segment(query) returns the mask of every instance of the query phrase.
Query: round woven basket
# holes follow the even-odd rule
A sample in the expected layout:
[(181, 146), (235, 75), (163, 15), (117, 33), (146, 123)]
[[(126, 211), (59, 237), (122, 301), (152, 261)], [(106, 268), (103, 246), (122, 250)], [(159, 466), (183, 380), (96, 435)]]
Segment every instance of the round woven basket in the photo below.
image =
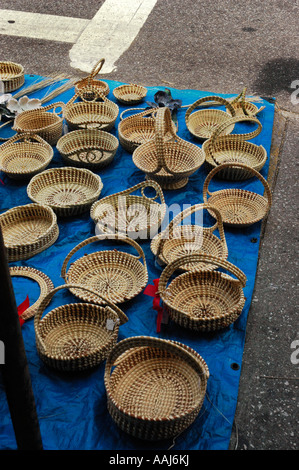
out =
[[(68, 284), (78, 284), (86, 286), (94, 291), (99, 293), (112, 302), (118, 304), (133, 298), (140, 293), (147, 283), (148, 279), (147, 265), (144, 253), (142, 249), (137, 242), (123, 235), (114, 234), (93, 236), (85, 240), (73, 248), (64, 260), (61, 271), (61, 276)], [(67, 272), (67, 267), (70, 260), (76, 252), (91, 243), (103, 240), (117, 240), (125, 243), (136, 249), (138, 256), (118, 250), (106, 250), (94, 252), (83, 256), (72, 263)], [(99, 303), (103, 303), (97, 297), (77, 289), (71, 289), (71, 292), (79, 298), (88, 302)]]
[[(219, 211), (208, 204), (196, 204), (178, 214), (171, 222), (165, 230), (154, 237), (151, 243), (151, 250), (155, 256), (159, 265), (166, 265), (184, 256), (199, 253), (206, 253), (224, 259), (228, 257), (228, 252), (224, 230), (221, 215)], [(200, 225), (180, 225), (183, 220), (195, 213), (201, 212), (207, 210), (214, 212), (217, 222), (211, 227), (204, 227)], [(213, 270), (217, 266), (210, 264), (202, 263), (195, 266), (200, 267), (206, 270)], [(181, 270), (188, 270), (194, 267), (192, 263), (191, 265), (181, 266)], [(213, 233), (218, 228), (220, 239)]]
[(9, 262), (23, 260), (27, 259), (43, 251), (52, 245), (57, 239), (59, 235), (59, 230), (56, 215), (50, 207), (37, 204), (30, 204), (22, 206), (17, 206), (1, 214), (0, 215), (0, 221), (4, 242), (7, 252)]
[[(163, 192), (160, 186), (154, 181), (142, 182), (128, 189), (103, 198), (92, 205), (90, 214), (92, 219), (97, 225), (97, 229), (106, 233), (123, 233), (136, 240), (148, 239), (154, 236), (158, 230), (166, 214), (166, 206)], [(146, 188), (154, 189), (155, 193), (152, 197), (146, 196), (144, 192)], [(141, 189), (141, 196), (132, 194)], [(155, 200), (160, 199), (160, 203)]]
[(82, 129), (69, 132), (60, 138), (57, 144), (57, 149), (61, 155), (66, 164), (77, 167), (83, 167), (95, 171), (104, 168), (112, 162), (119, 145), (118, 139), (113, 135), (107, 132), (96, 129)]
[[(180, 138), (173, 132), (172, 125), (171, 113), (168, 107), (162, 107), (157, 109), (155, 121), (155, 138), (151, 141), (141, 145), (134, 151), (132, 156), (134, 164), (145, 173), (148, 179), (152, 179), (158, 182), (163, 189), (177, 189), (186, 185), (190, 176), (199, 169), (204, 162), (204, 155), (199, 147)], [(166, 142), (164, 136), (166, 134), (165, 130), (172, 134), (173, 140)]]
[[(58, 291), (72, 287), (67, 285), (63, 285), (54, 289), (44, 297), (34, 318), (34, 325), (37, 351), (41, 359), (49, 366), (58, 370), (66, 372), (86, 370), (97, 366), (105, 359), (117, 341), (118, 337), (119, 326), (129, 320), (125, 314), (117, 307), (105, 299), (106, 307), (97, 305), (82, 303), (67, 304), (53, 309), (42, 318), (43, 312), (53, 297)], [(79, 289), (90, 290), (82, 286), (73, 286)]]
[(19, 88), (23, 85), (25, 81), (24, 74), (24, 70), (23, 66), (17, 63), (6, 61), (0, 61), (0, 79), (4, 85), (4, 93), (11, 93)]
[[(68, 102), (65, 106), (64, 111), (64, 117), (69, 129), (72, 130), (76, 130), (82, 128), (97, 129), (109, 131), (113, 128), (119, 112), (118, 106), (103, 95), (93, 86), (87, 86), (80, 91), (76, 93)], [(94, 99), (87, 100), (85, 97), (86, 93), (94, 94)], [(79, 98), (83, 101), (75, 102)], [(101, 99), (101, 102), (96, 100)]]
[(27, 179), (44, 170), (50, 163), (54, 154), (53, 149), (47, 142), (37, 135), (25, 134), (17, 134), (11, 138), (5, 143), (0, 146), (0, 170), (13, 179)]
[[(246, 93), (247, 87), (244, 87), (241, 93), (237, 96), (231, 101), (231, 104), (235, 112), (235, 116), (255, 116), (261, 111), (266, 107), (264, 106), (259, 109), (258, 110), (257, 106), (247, 100), (246, 99)], [(230, 113), (230, 110), (227, 111)]]
[(144, 336), (138, 336), (125, 339), (119, 342), (112, 350), (106, 361), (104, 380), (107, 396), (107, 406), (112, 419), (121, 430), (136, 438), (148, 441), (154, 441), (172, 438), (187, 429), (196, 419), (204, 401), (209, 373), (208, 367), (203, 358), (195, 351), (182, 343), (156, 338)]
[[(110, 93), (109, 85), (105, 82), (94, 78), (99, 73), (102, 68), (106, 59), (102, 58), (95, 64), (90, 74), (86, 78), (82, 79), (75, 83), (75, 93), (81, 93), (83, 89), (87, 86), (91, 86), (95, 88), (97, 92), (98, 92), (106, 97)], [(88, 91), (85, 91), (83, 95), (86, 100), (94, 100), (95, 96), (92, 90)]]
[[(245, 302), (245, 298), (243, 292), (243, 288), (246, 284), (246, 277), (241, 270), (224, 259), (206, 254), (191, 254), (178, 259), (166, 266), (162, 273), (160, 278), (158, 292), (171, 319), (180, 326), (184, 328), (196, 331), (215, 331), (228, 326), (238, 318), (242, 312)], [(176, 277), (168, 284), (170, 278), (176, 270), (189, 263), (203, 263), (212, 264), (227, 270), (232, 274), (237, 277), (237, 279), (218, 271), (204, 270), (200, 267), (184, 273)]]
[[(217, 127), (227, 121), (231, 116), (235, 116), (235, 111), (230, 103), (223, 98), (216, 96), (207, 96), (196, 101), (186, 110), (185, 121), (186, 125), (190, 133), (196, 138), (200, 140), (209, 139), (212, 135)], [(205, 109), (193, 112), (197, 107), (205, 105), (210, 102), (211, 107), (215, 102), (225, 106), (230, 111), (230, 115), (225, 111), (214, 109)], [(233, 123), (223, 131), (225, 135), (231, 133), (234, 128)]]
[(90, 209), (92, 203), (97, 200), (101, 192), (103, 185), (101, 178), (90, 170), (72, 167), (60, 167), (46, 170), (33, 177), (30, 181), (27, 187), (27, 194), (32, 201), (50, 206), (59, 216), (71, 216), (80, 214)]
[(140, 85), (134, 84), (124, 84), (114, 89), (113, 92), (114, 97), (121, 103), (127, 105), (132, 105), (140, 103), (146, 97), (147, 93), (147, 89), (144, 87)]
[[(222, 216), (223, 223), (228, 226), (235, 227), (247, 227), (261, 220), (267, 215), (272, 203), (272, 196), (271, 191), (267, 182), (259, 172), (245, 165), (238, 163), (225, 163), (214, 168), (208, 175), (204, 183), (203, 190), (203, 198), (205, 203), (208, 203), (219, 210)], [(222, 189), (211, 193), (208, 188), (211, 180), (215, 174), (231, 166), (251, 172), (251, 176), (258, 178), (263, 184), (265, 191), (265, 196), (244, 189), (234, 188)]]

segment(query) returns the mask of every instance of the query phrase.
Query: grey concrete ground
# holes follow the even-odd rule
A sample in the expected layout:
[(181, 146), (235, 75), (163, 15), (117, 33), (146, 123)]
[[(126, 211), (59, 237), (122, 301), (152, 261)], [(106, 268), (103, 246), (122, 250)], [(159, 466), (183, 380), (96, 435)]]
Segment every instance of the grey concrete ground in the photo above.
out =
[[(276, 97), (277, 103), (272, 149), (270, 178), (274, 199), (261, 244), (259, 264), (253, 301), (249, 314), (237, 409), (230, 448), (246, 450), (294, 450), (298, 448), (298, 368), (295, 351), (292, 346), (299, 337), (297, 314), (297, 282), (298, 221), (297, 164), (299, 117), (299, 105), (291, 101), (293, 81), (299, 80), (298, 2), (278, 0), (252, 1), (216, 0), (212, 2), (205, 0), (199, 1), (159, 0), (131, 47), (118, 59), (116, 72), (101, 77), (114, 80), (136, 82), (151, 86), (171, 86), (182, 89), (190, 88), (222, 93), (237, 93), (246, 85), (250, 94)], [(27, 73), (44, 75), (56, 71), (81, 74), (70, 68), (69, 52), (71, 44), (0, 35), (1, 59), (23, 63)], [(0, 8), (70, 16), (91, 19), (103, 1), (41, 1), (1, 0)]]

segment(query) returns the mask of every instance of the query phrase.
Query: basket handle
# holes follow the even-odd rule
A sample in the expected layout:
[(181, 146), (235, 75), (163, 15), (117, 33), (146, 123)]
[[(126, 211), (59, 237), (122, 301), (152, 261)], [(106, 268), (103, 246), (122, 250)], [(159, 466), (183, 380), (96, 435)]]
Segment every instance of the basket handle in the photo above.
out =
[(171, 110), (167, 107), (158, 107), (155, 118), (155, 143), (158, 162), (157, 163), (157, 168), (153, 172), (148, 174), (155, 174), (159, 172), (163, 168), (167, 170), (171, 175), (176, 175), (176, 172), (170, 169), (167, 164), (165, 157), (164, 137), (168, 131), (176, 142), (182, 140), (176, 134), (173, 129), (172, 125)]
[(193, 103), (187, 110), (185, 116), (185, 121), (187, 125), (189, 118), (191, 114), (194, 110), (195, 109), (204, 103), (209, 101), (214, 102), (219, 102), (220, 104), (225, 106), (230, 112), (232, 116), (233, 116), (237, 115), (233, 107), (230, 102), (223, 98), (219, 96), (209, 96), (201, 98)]
[(239, 122), (243, 122), (250, 121), (257, 124), (257, 129), (248, 133), (242, 134), (230, 134), (228, 137), (233, 140), (248, 140), (252, 139), (258, 135), (259, 135), (262, 129), (262, 125), (256, 117), (252, 116), (236, 116), (229, 119), (217, 127), (216, 129), (211, 137), (211, 142), (214, 143), (217, 137), (221, 135), (224, 130), (231, 125)]
[[(100, 92), (98, 88), (92, 85), (87, 85), (75, 93), (73, 97), (67, 102), (65, 106), (68, 106), (74, 103), (77, 98), (80, 98), (83, 102), (90, 103), (94, 102), (99, 98), (103, 100), (105, 102), (109, 102), (109, 101), (104, 94)], [(84, 97), (84, 93), (86, 93), (87, 92), (91, 92), (94, 94), (94, 98), (91, 100), (86, 100)]]
[(30, 142), (32, 138), (33, 139), (43, 145), (48, 146), (47, 142), (38, 135), (36, 134), (32, 134), (29, 132), (26, 132), (22, 133), (18, 133), (13, 136), (7, 141), (3, 144), (1, 146), (3, 149), (18, 141)]
[[(158, 183), (156, 181), (152, 180), (149, 180), (141, 182), (134, 186), (117, 194), (123, 194), (121, 195), (130, 194), (141, 188), (141, 192), (142, 196), (148, 200), (153, 201), (154, 201), (159, 198), (160, 198), (162, 204), (166, 204), (165, 203), (164, 195), (162, 189)], [(155, 191), (155, 195), (151, 197), (144, 195), (144, 191), (146, 187), (150, 187), (154, 189)]]
[(105, 59), (103, 58), (101, 58), (94, 66), (89, 76), (88, 77), (88, 82), (92, 79), (99, 73), (103, 66), (105, 62)]
[(241, 102), (241, 105), (245, 116), (255, 116), (259, 113), (264, 109), (265, 109), (265, 105), (260, 108), (255, 112), (251, 114), (248, 113), (245, 106), (246, 100), (246, 95), (247, 87), (245, 87), (241, 92), (241, 93), (234, 98), (231, 102), (231, 104), (234, 104), (239, 101)]
[(246, 165), (241, 163), (232, 162), (228, 162), (220, 165), (214, 168), (208, 175), (204, 183), (203, 188), (203, 199), (206, 204), (208, 201), (207, 195), (212, 195), (208, 188), (211, 180), (215, 174), (225, 168), (229, 167), (245, 169), (247, 171), (252, 173), (252, 175), (259, 179), (263, 185), (265, 190), (268, 203), (267, 212), (272, 204), (272, 194), (268, 183), (264, 177), (260, 173), (254, 169)]
[(121, 114), (120, 113), (120, 118), (121, 122), (124, 118), (123, 117), (124, 114), (128, 112), (135, 111), (146, 110), (141, 112), (134, 114), (132, 117), (140, 116), (139, 117), (145, 116), (150, 114), (154, 114), (157, 110), (156, 108), (152, 108), (145, 110), (145, 108), (130, 108), (123, 110)]
[[(62, 114), (65, 106), (66, 106), (64, 102), (55, 102), (57, 103), (53, 103), (41, 108), (42, 110), (47, 111), (53, 109), (53, 113), (58, 114), (56, 115)], [(56, 111), (57, 108), (60, 108), (61, 106), (61, 111), (57, 112)]]
[(137, 242), (130, 238), (124, 235), (118, 234), (100, 234), (102, 235), (97, 235), (89, 238), (83, 241), (73, 248), (64, 260), (61, 271), (61, 277), (68, 283), (66, 270), (69, 262), (73, 255), (79, 250), (85, 246), (94, 242), (102, 240), (119, 240), (124, 242), (130, 245), (135, 248), (139, 255), (135, 257), (138, 259), (142, 258), (145, 270), (147, 270), (147, 266), (145, 257), (144, 253), (142, 249)]

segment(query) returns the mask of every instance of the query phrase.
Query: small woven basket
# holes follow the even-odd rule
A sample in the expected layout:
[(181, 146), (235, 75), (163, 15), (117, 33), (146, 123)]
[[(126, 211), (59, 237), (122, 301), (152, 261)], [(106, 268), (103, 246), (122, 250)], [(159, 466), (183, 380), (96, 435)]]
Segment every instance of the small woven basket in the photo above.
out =
[[(119, 112), (119, 107), (113, 102), (108, 99), (103, 95), (93, 86), (87, 86), (80, 91), (76, 93), (68, 102), (65, 106), (64, 111), (64, 117), (69, 129), (72, 130), (76, 130), (82, 128), (97, 129), (109, 131), (113, 128)], [(87, 93), (94, 94), (94, 99), (87, 100), (84, 95)], [(79, 98), (83, 101), (75, 102)], [(101, 99), (101, 102), (96, 100)]]
[(27, 179), (44, 170), (50, 163), (53, 157), (53, 148), (43, 139), (37, 135), (25, 134), (17, 134), (11, 138), (5, 143), (0, 146), (0, 170), (2, 171), (11, 178), (20, 180)]
[[(95, 64), (90, 74), (86, 78), (82, 79), (75, 83), (75, 93), (81, 93), (83, 89), (85, 89), (87, 85), (88, 87), (93, 86), (96, 91), (105, 96), (107, 96), (110, 91), (109, 86), (106, 82), (93, 78), (98, 74), (102, 68), (106, 59), (102, 58)], [(87, 100), (94, 100), (95, 96), (92, 89), (89, 91), (84, 91), (83, 97)]]
[[(217, 127), (227, 121), (231, 116), (235, 116), (235, 111), (230, 103), (223, 98), (216, 96), (207, 96), (196, 101), (186, 110), (185, 121), (186, 125), (190, 133), (196, 138), (200, 140), (209, 139), (212, 135)], [(230, 111), (230, 115), (225, 111), (214, 109), (205, 109), (193, 112), (197, 107), (204, 105), (206, 106), (208, 102), (212, 102), (211, 105), (216, 102), (226, 107)], [(235, 126), (232, 124), (222, 131), (226, 134), (230, 134)]]
[[(132, 156), (134, 164), (147, 175), (147, 179), (151, 179), (157, 181), (163, 189), (178, 189), (184, 187), (188, 182), (189, 176), (199, 169), (204, 162), (204, 155), (199, 147), (180, 138), (176, 135), (172, 128), (171, 111), (166, 107), (162, 107), (157, 109), (155, 121), (155, 138), (152, 140), (140, 146), (134, 151)], [(172, 134), (172, 141), (165, 141), (166, 130)]]
[(50, 206), (59, 216), (72, 216), (80, 214), (90, 209), (92, 203), (97, 200), (101, 192), (103, 185), (101, 178), (90, 170), (72, 167), (60, 167), (46, 170), (34, 176), (30, 181), (27, 187), (27, 194), (32, 201)]
[[(238, 163), (225, 163), (213, 169), (208, 175), (204, 183), (203, 190), (203, 196), (204, 202), (209, 204), (218, 209), (222, 216), (223, 223), (228, 226), (235, 227), (247, 227), (263, 219), (267, 215), (272, 203), (272, 196), (270, 188), (267, 182), (260, 173), (246, 165)], [(222, 189), (211, 193), (208, 188), (211, 180), (218, 172), (231, 167), (235, 167), (251, 173), (252, 176), (258, 178), (263, 184), (265, 191), (265, 196), (247, 190), (235, 188)]]
[(43, 251), (52, 245), (57, 239), (59, 235), (59, 230), (56, 215), (50, 207), (37, 204), (29, 204), (22, 206), (17, 206), (1, 214), (0, 215), (0, 223), (7, 252), (9, 262), (23, 260), (27, 259)]
[(121, 103), (127, 105), (132, 105), (140, 103), (146, 97), (147, 93), (147, 89), (144, 87), (140, 85), (134, 84), (124, 84), (114, 89), (113, 92), (114, 97)]
[[(169, 264), (163, 271), (160, 278), (158, 292), (171, 319), (181, 327), (195, 331), (202, 331), (206, 332), (213, 331), (227, 327), (236, 320), (241, 315), (245, 302), (243, 288), (246, 284), (246, 277), (242, 271), (234, 265), (223, 259), (207, 254), (194, 254), (187, 255)], [(191, 263), (195, 265), (201, 263), (212, 264), (227, 270), (238, 278), (236, 279), (232, 278), (231, 276), (215, 270), (203, 270), (202, 267), (195, 267), (191, 270), (176, 277), (168, 284), (170, 278), (174, 272), (183, 266)]]
[[(165, 230), (154, 237), (151, 243), (151, 250), (155, 256), (159, 265), (166, 265), (188, 254), (205, 253), (224, 259), (228, 257), (228, 252), (224, 230), (221, 215), (219, 211), (208, 204), (196, 204), (178, 214), (171, 222)], [(217, 222), (211, 227), (205, 227), (198, 225), (185, 225), (181, 226), (180, 223), (186, 218), (197, 212), (207, 210), (214, 212)], [(200, 266), (206, 270), (212, 270), (217, 267), (214, 265), (208, 265), (203, 262)], [(194, 267), (192, 264), (189, 266), (181, 266), (181, 270), (188, 270)], [(220, 239), (213, 233), (217, 228), (219, 232)]]
[(62, 156), (65, 163), (69, 165), (82, 168), (83, 167), (95, 171), (104, 168), (112, 162), (119, 145), (118, 139), (113, 135), (107, 132), (96, 129), (82, 129), (78, 130), (72, 131), (61, 137), (57, 143), (57, 149)]
[[(117, 341), (118, 337), (119, 326), (129, 320), (125, 314), (117, 307), (105, 299), (106, 307), (97, 305), (82, 303), (67, 304), (53, 309), (42, 318), (43, 312), (55, 294), (60, 290), (72, 287), (67, 285), (63, 285), (54, 289), (44, 297), (34, 318), (34, 325), (37, 351), (40, 357), (48, 366), (64, 372), (83, 371), (98, 366), (107, 356)], [(74, 287), (88, 291), (89, 289), (79, 285)]]
[(24, 70), (23, 66), (17, 63), (6, 61), (0, 61), (0, 81), (2, 81), (4, 85), (4, 93), (10, 93), (18, 89), (24, 84), (25, 80), (24, 74)]
[[(116, 232), (123, 233), (136, 240), (148, 239), (154, 236), (158, 230), (166, 214), (166, 206), (163, 192), (160, 186), (154, 181), (145, 181), (125, 190), (103, 198), (92, 205), (90, 214), (99, 231), (114, 233)], [(147, 187), (155, 191), (155, 195), (151, 197), (146, 196), (144, 192)], [(132, 194), (141, 189), (141, 196)], [(156, 201), (160, 197), (160, 203)]]
[[(242, 91), (236, 98), (231, 101), (231, 104), (235, 112), (235, 116), (255, 116), (265, 108), (265, 106), (262, 107), (258, 109), (257, 106), (250, 102), (246, 100), (246, 92), (247, 88), (245, 87)], [(230, 110), (227, 111), (230, 113)]]
[[(25, 111), (16, 116), (14, 121), (14, 125), (12, 129), (19, 133), (24, 133), (37, 134), (52, 146), (56, 145), (58, 140), (61, 136), (63, 131), (63, 119), (59, 116), (63, 111), (65, 104), (62, 102), (57, 102), (44, 107)], [(55, 110), (61, 108), (59, 112)], [(51, 110), (54, 112), (47, 112)]]
[(189, 427), (196, 419), (204, 401), (209, 373), (208, 367), (203, 358), (194, 350), (179, 342), (144, 336), (138, 336), (125, 339), (119, 342), (112, 350), (106, 361), (104, 380), (107, 396), (107, 404), (108, 410), (113, 420), (120, 429), (133, 437), (148, 441), (154, 441), (173, 438)]
[[(123, 235), (113, 234), (104, 234), (88, 238), (73, 248), (64, 260), (61, 271), (61, 277), (69, 284), (78, 284), (86, 286), (94, 291), (99, 293), (112, 302), (116, 304), (132, 299), (139, 294), (148, 282), (148, 274), (146, 261), (144, 253), (141, 247), (133, 240)], [(106, 250), (94, 252), (83, 256), (72, 263), (67, 272), (67, 267), (70, 260), (76, 252), (91, 243), (102, 241), (103, 240), (117, 240), (125, 243), (136, 249), (138, 256), (118, 250)], [(97, 297), (77, 289), (71, 289), (72, 293), (84, 301), (96, 303), (103, 303)]]

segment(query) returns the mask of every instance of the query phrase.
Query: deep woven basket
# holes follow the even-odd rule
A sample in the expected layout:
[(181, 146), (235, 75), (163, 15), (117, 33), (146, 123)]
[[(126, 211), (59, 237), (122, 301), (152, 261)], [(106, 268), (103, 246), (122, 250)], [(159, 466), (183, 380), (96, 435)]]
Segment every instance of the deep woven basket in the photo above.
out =
[[(188, 182), (188, 178), (196, 171), (197, 171), (204, 162), (204, 155), (199, 147), (180, 138), (173, 132), (170, 108), (162, 107), (157, 109), (155, 120), (155, 138), (149, 142), (141, 145), (133, 152), (133, 161), (136, 166), (145, 173), (148, 179), (152, 179), (158, 182), (163, 189), (178, 189), (184, 187)], [(165, 130), (172, 133), (173, 141), (165, 141), (164, 135), (166, 134)]]
[(4, 93), (11, 93), (19, 88), (23, 85), (25, 81), (24, 74), (24, 70), (23, 66), (17, 63), (6, 61), (0, 61), (0, 79), (4, 85)]
[[(58, 291), (72, 287), (67, 285), (63, 285), (54, 289), (44, 297), (34, 318), (34, 325), (37, 351), (40, 357), (48, 366), (64, 372), (83, 371), (98, 366), (107, 356), (117, 341), (118, 337), (119, 326), (129, 320), (125, 314), (117, 307), (105, 299), (106, 307), (85, 303), (78, 303), (62, 305), (50, 311), (42, 318), (45, 309), (53, 297)], [(90, 290), (82, 286), (76, 286), (77, 289)]]
[[(75, 93), (81, 93), (83, 89), (87, 86), (91, 86), (95, 88), (97, 92), (105, 96), (106, 96), (110, 93), (109, 85), (105, 82), (101, 80), (95, 79), (95, 76), (99, 73), (102, 68), (106, 59), (102, 58), (96, 63), (91, 72), (88, 76), (82, 79), (75, 83)], [(83, 95), (86, 100), (94, 100), (95, 96), (92, 90), (88, 91), (85, 91)]]
[(0, 215), (0, 223), (9, 262), (23, 260), (27, 259), (43, 251), (52, 245), (57, 239), (59, 235), (59, 230), (56, 215), (50, 207), (37, 204), (30, 204), (22, 206), (17, 206), (1, 214)]
[(113, 160), (119, 145), (118, 139), (110, 133), (96, 129), (81, 129), (79, 130), (71, 131), (61, 137), (57, 143), (57, 149), (62, 156), (65, 163), (69, 165), (82, 168), (82, 167), (97, 171), (109, 165)]
[[(227, 261), (217, 257), (206, 254), (195, 254), (191, 255), (187, 255), (167, 265), (163, 271), (160, 278), (158, 292), (163, 302), (164, 307), (173, 321), (181, 327), (195, 331), (203, 331), (207, 332), (225, 328), (235, 321), (241, 315), (245, 302), (243, 288), (246, 284), (246, 277), (240, 269)], [(203, 263), (212, 264), (227, 270), (238, 279), (232, 278), (231, 276), (215, 270), (204, 270), (200, 267), (181, 274), (176, 277), (168, 284), (170, 278), (175, 272), (183, 266), (191, 263)]]
[(144, 87), (140, 85), (134, 84), (125, 84), (120, 86), (119, 86), (114, 89), (113, 92), (114, 97), (121, 103), (127, 105), (132, 105), (140, 103), (146, 97), (147, 93), (147, 89)]
[[(136, 241), (122, 235), (114, 234), (100, 235), (88, 238), (73, 248), (64, 260), (61, 271), (61, 277), (69, 284), (78, 284), (83, 285), (102, 295), (110, 301), (116, 304), (132, 299), (140, 293), (148, 282), (148, 274), (145, 256), (143, 251)], [(102, 240), (117, 240), (125, 243), (133, 247), (137, 251), (138, 256), (118, 250), (107, 250), (97, 251), (83, 256), (73, 262), (67, 271), (68, 264), (75, 253), (84, 247), (91, 243), (104, 241)], [(96, 296), (77, 289), (70, 289), (74, 295), (87, 302), (102, 303)]]
[(47, 168), (53, 157), (53, 148), (47, 142), (37, 135), (25, 134), (17, 134), (11, 138), (5, 143), (0, 146), (0, 171), (2, 171), (11, 178), (21, 180), (30, 178)]
[(81, 168), (69, 167), (60, 167), (46, 170), (34, 176), (30, 181), (27, 187), (27, 194), (32, 201), (50, 206), (59, 216), (71, 216), (80, 214), (90, 209), (92, 203), (97, 200), (101, 192), (103, 185), (101, 178), (90, 170)]
[[(154, 181), (144, 181), (130, 188), (101, 199), (92, 205), (90, 214), (92, 219), (97, 225), (98, 231), (114, 233), (124, 233), (135, 240), (152, 238), (158, 230), (166, 214), (166, 206), (163, 192), (160, 186)], [(146, 196), (144, 191), (148, 188), (155, 191), (154, 196)], [(142, 196), (135, 194), (140, 188)], [(156, 201), (159, 197), (160, 202)]]
[[(208, 175), (204, 183), (203, 190), (203, 196), (204, 202), (208, 203), (219, 210), (222, 216), (223, 223), (228, 226), (235, 227), (247, 227), (263, 219), (267, 215), (272, 203), (272, 196), (271, 191), (267, 182), (259, 172), (245, 165), (238, 163), (225, 163), (214, 168)], [(252, 177), (258, 178), (263, 184), (265, 192), (265, 196), (256, 193), (248, 190), (236, 188), (221, 189), (212, 193), (208, 190), (211, 179), (219, 172), (231, 166), (245, 170), (251, 173)]]
[(181, 343), (173, 341), (144, 336), (138, 336), (122, 340), (114, 347), (106, 361), (104, 380), (107, 396), (107, 404), (108, 410), (113, 420), (120, 429), (130, 435), (146, 441), (154, 441), (172, 438), (184, 431), (194, 422), (198, 415), (204, 401), (209, 373), (208, 367), (204, 360), (196, 351)]

